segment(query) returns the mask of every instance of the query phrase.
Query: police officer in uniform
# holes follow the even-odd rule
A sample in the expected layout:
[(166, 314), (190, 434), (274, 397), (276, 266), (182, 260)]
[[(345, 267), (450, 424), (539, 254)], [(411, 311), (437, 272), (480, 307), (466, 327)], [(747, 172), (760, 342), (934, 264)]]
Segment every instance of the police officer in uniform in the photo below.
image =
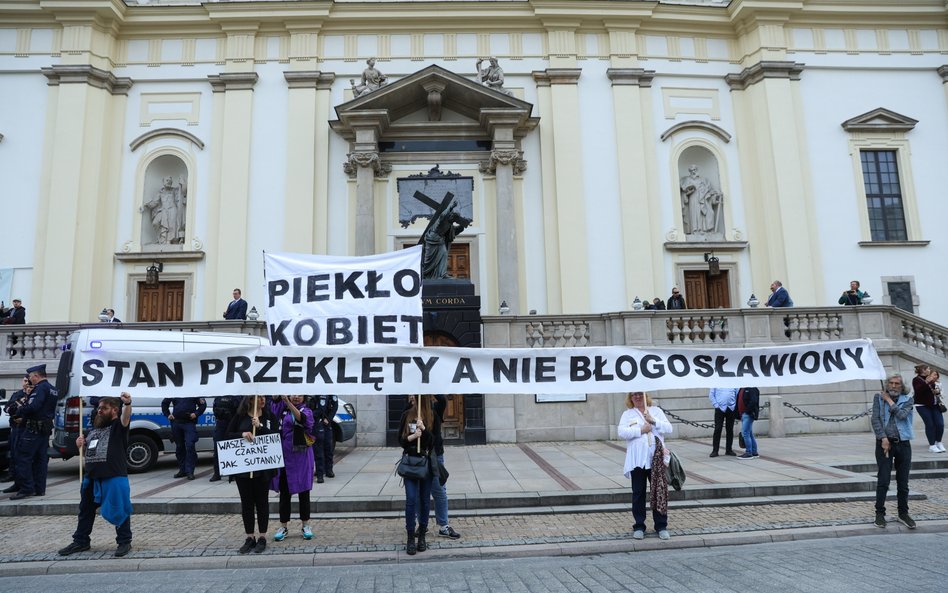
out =
[(313, 446), (316, 465), (316, 473), (317, 483), (324, 483), (324, 477), (334, 478), (333, 467), (334, 437), (331, 423), (338, 409), (338, 398), (334, 395), (318, 395), (310, 398), (310, 405), (314, 415), (314, 429), (315, 442)]
[(197, 458), (196, 445), (198, 438), (196, 428), (197, 421), (206, 409), (206, 403), (204, 398), (194, 397), (184, 397), (180, 398), (165, 398), (162, 402), (162, 412), (171, 423), (172, 436), (176, 446), (176, 457), (180, 470), (172, 477), (177, 478), (185, 477), (189, 480), (193, 480)]
[(48, 465), (48, 447), (58, 395), (57, 391), (47, 382), (46, 365), (42, 364), (28, 368), (27, 373), (33, 388), (25, 404), (20, 407), (18, 414), (22, 418), (21, 431), (18, 438), (16, 457), (16, 470), (20, 483), (20, 487), (10, 500), (18, 500), (33, 496), (45, 496)]
[(236, 396), (219, 396), (214, 398), (212, 408), (215, 418), (214, 447), (214, 461), (213, 474), (209, 481), (214, 482), (222, 480), (219, 471), (219, 464), (217, 447), (217, 443), (223, 440), (227, 440), (227, 429), (230, 421), (236, 413), (240, 398)]
[(26, 404), (33, 387), (28, 375), (23, 377), (22, 389), (14, 393), (4, 408), (4, 412), (10, 417), (10, 432), (8, 452), (8, 470), (9, 476), (3, 481), (13, 481), (13, 484), (2, 491), (4, 493), (15, 493), (21, 488), (16, 469), (16, 455), (17, 445), (23, 421), (19, 416), (19, 409)]

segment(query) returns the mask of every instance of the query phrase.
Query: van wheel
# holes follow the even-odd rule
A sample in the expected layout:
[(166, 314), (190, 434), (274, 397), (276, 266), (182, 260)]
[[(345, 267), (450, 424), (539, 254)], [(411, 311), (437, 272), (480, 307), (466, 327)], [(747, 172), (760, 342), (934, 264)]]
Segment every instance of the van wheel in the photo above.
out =
[(129, 473), (141, 473), (149, 470), (157, 463), (158, 447), (154, 440), (147, 436), (139, 434), (130, 435), (126, 451), (127, 464)]

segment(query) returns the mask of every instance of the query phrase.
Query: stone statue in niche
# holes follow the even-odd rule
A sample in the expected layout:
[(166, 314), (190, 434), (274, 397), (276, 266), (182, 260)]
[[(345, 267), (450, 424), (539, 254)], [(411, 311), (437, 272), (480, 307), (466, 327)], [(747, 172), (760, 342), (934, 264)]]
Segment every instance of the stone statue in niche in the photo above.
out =
[(187, 195), (187, 184), (185, 178), (180, 175), (176, 183), (172, 176), (165, 176), (162, 181), (162, 186), (154, 198), (146, 202), (140, 210), (144, 212), (145, 208), (150, 211), (152, 225), (155, 231), (156, 243), (160, 245), (169, 245), (180, 244), (184, 243), (185, 230)]
[(368, 58), (367, 63), (367, 67), (362, 74), (361, 83), (357, 85), (354, 79), (350, 79), (350, 83), (352, 87), (354, 98), (358, 98), (378, 89), (382, 87), (387, 81), (387, 77), (381, 72), (375, 68), (376, 58)]
[(699, 175), (697, 165), (692, 164), (688, 167), (689, 175), (681, 178), (680, 188), (681, 194), (683, 226), (685, 234), (689, 240), (724, 240), (723, 203), (723, 194), (713, 187), (709, 179)]
[(503, 70), (499, 65), (497, 57), (491, 57), (488, 59), (489, 65), (485, 68), (481, 68), (482, 63), (484, 62), (484, 58), (479, 58), (476, 63), (476, 67), (477, 73), (475, 78), (477, 82), (492, 89), (508, 95), (513, 95), (510, 91), (504, 88), (504, 74)]

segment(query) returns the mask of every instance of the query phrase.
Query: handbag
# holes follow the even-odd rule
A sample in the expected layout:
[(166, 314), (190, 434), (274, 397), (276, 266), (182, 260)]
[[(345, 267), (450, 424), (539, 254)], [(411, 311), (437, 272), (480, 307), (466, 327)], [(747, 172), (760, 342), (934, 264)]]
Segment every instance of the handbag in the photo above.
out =
[(669, 480), (669, 484), (676, 490), (681, 490), (686, 479), (686, 475), (679, 458), (674, 452), (670, 452), (670, 457), (667, 469)]
[(942, 398), (939, 396), (937, 399), (937, 404), (936, 404), (941, 413), (945, 413), (948, 412), (948, 408), (945, 404)]
[(438, 459), (433, 449), (429, 454), (429, 461), (432, 467), (436, 469), (438, 478), (441, 485), (444, 486), (449, 476), (449, 472)]
[(402, 457), (396, 469), (396, 473), (401, 477), (407, 479), (425, 479), (429, 474), (429, 466), (430, 462), (428, 456), (413, 456), (406, 453)]

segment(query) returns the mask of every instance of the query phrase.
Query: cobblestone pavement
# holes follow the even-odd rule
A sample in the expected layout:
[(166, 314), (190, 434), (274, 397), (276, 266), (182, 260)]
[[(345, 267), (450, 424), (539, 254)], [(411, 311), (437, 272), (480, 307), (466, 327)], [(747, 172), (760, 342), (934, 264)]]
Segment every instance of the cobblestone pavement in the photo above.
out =
[[(127, 572), (112, 564), (108, 574), (21, 576), (7, 577), (0, 584), (3, 590), (36, 593), (59, 593), (76, 588), (77, 583), (94, 583), (95, 590), (102, 593), (163, 593), (262, 592), (271, 593), (312, 591), (350, 593), (574, 593), (602, 592), (719, 593), (744, 593), (766, 591), (785, 593), (860, 593), (882, 591), (905, 593), (929, 593), (945, 590), (948, 568), (944, 561), (948, 547), (948, 535), (918, 533), (868, 537), (856, 537), (761, 544), (740, 547), (663, 550), (593, 556), (527, 558), (469, 561), (447, 561), (434, 564), (385, 564), (377, 565), (308, 567), (290, 566), (191, 571), (184, 576), (181, 571)], [(878, 562), (883, 556), (899, 563), (895, 569), (890, 562)]]
[[(462, 516), (452, 519), (452, 525), (464, 536), (459, 540), (448, 540), (431, 534), (431, 548), (448, 549), (625, 540), (631, 536), (631, 512), (604, 511), (529, 515)], [(673, 535), (696, 535), (869, 524), (873, 518), (872, 502), (824, 502), (805, 504), (774, 504), (670, 509), (670, 528)], [(163, 558), (235, 555), (244, 538), (239, 515), (169, 515), (148, 514), (132, 516), (133, 554), (136, 558)], [(317, 536), (308, 543), (301, 538), (299, 520), (290, 522), (290, 536), (283, 542), (271, 542), (266, 553), (307, 554), (330, 552), (376, 552), (401, 550), (404, 543), (404, 521), (400, 518), (333, 518), (316, 515), (312, 523)], [(76, 523), (75, 516), (3, 517), (3, 539), (7, 544), (0, 553), (0, 562), (44, 561), (61, 559), (54, 551), (69, 543)], [(911, 481), (912, 491), (926, 494), (928, 499), (910, 501), (912, 517), (921, 522), (948, 519), (948, 478)], [(92, 537), (93, 550), (71, 556), (66, 560), (108, 558), (114, 550), (114, 528), (98, 517)], [(270, 535), (279, 524), (271, 518)], [(894, 513), (894, 500), (889, 503), (890, 520)]]

